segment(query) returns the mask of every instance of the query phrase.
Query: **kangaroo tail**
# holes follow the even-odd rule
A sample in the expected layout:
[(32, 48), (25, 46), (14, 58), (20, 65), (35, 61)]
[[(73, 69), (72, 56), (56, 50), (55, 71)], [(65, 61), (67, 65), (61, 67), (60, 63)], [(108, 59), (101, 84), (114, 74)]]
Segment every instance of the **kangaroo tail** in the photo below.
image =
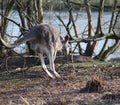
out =
[(21, 38), (16, 41), (12, 44), (11, 44), (7, 42), (2, 38), (1, 33), (0, 35), (0, 39), (4, 46), (6, 46), (8, 48), (12, 48), (16, 47), (21, 44), (31, 40), (34, 40), (35, 39), (34, 35), (29, 35), (27, 34), (25, 35)]

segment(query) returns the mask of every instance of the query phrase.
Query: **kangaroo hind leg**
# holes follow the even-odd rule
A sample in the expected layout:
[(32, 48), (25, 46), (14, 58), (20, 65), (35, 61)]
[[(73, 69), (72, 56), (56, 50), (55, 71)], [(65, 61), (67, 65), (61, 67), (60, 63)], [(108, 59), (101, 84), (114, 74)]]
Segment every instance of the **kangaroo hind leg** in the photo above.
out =
[(39, 54), (39, 55), (41, 62), (42, 66), (45, 71), (50, 77), (54, 79), (55, 78), (48, 70), (45, 64), (43, 54)]
[[(54, 53), (54, 49), (52, 49), (52, 51), (50, 51), (50, 53), (48, 54), (49, 62), (50, 62), (50, 68), (52, 70), (56, 77), (60, 78), (60, 75), (56, 72), (56, 70), (55, 70), (54, 60), (55, 60), (55, 56), (57, 55), (55, 54), (56, 52)], [(54, 54), (55, 54), (55, 55)]]

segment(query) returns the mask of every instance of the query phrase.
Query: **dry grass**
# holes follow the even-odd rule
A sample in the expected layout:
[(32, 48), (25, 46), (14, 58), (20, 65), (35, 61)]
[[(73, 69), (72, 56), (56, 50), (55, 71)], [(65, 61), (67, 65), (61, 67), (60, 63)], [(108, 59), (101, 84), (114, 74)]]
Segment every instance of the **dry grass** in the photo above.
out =
[[(56, 69), (62, 77), (58, 79), (59, 78), (53, 79), (49, 78), (43, 70), (42, 70), (41, 66), (34, 66), (30, 68), (27, 71), (23, 72), (21, 71), (26, 69), (25, 68), (19, 69), (17, 69), (22, 67), (15, 68), (15, 65), (11, 65), (9, 66), (8, 64), (8, 69), (9, 71), (5, 72), (7, 71), (3, 69), (0, 70), (0, 101), (1, 105), (111, 105), (120, 104), (120, 77), (119, 73), (120, 65), (119, 63), (112, 64), (114, 63), (109, 63), (93, 61), (93, 62), (74, 63), (74, 69), (72, 63), (65, 64), (65, 65), (60, 64), (56, 64)], [(12, 66), (15, 69), (9, 69), (9, 67), (12, 68)]]

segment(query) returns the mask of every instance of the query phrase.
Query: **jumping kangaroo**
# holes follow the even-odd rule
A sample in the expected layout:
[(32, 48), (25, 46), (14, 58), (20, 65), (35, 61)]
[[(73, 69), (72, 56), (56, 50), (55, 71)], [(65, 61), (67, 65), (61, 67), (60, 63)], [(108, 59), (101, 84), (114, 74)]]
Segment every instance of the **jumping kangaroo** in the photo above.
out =
[(50, 65), (50, 69), (52, 70), (56, 77), (60, 77), (60, 76), (56, 71), (54, 65), (54, 59), (55, 61), (57, 51), (62, 50), (67, 52), (65, 53), (69, 53), (69, 48), (68, 37), (65, 38), (61, 36), (57, 30), (53, 25), (45, 24), (41, 24), (36, 26), (35, 26), (31, 29), (30, 30), (30, 31), (21, 38), (16, 41), (12, 44), (8, 43), (5, 41), (4, 40), (1, 36), (0, 34), (0, 37), (1, 41), (3, 44), (4, 45), (8, 48), (12, 48), (16, 47), (21, 44), (24, 43), (29, 42), (30, 44), (31, 49), (32, 49), (37, 53), (38, 53), (39, 56), (41, 61), (42, 66), (45, 71), (51, 78), (55, 78), (54, 75), (51, 74), (48, 70), (45, 64), (43, 54), (46, 54), (49, 60)]

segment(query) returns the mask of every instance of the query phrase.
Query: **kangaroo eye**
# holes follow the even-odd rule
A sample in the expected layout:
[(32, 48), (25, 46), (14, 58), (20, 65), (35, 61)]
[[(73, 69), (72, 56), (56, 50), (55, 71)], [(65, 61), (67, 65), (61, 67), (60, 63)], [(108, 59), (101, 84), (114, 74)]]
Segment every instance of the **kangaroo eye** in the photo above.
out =
[(70, 48), (70, 45), (68, 43), (68, 48)]

